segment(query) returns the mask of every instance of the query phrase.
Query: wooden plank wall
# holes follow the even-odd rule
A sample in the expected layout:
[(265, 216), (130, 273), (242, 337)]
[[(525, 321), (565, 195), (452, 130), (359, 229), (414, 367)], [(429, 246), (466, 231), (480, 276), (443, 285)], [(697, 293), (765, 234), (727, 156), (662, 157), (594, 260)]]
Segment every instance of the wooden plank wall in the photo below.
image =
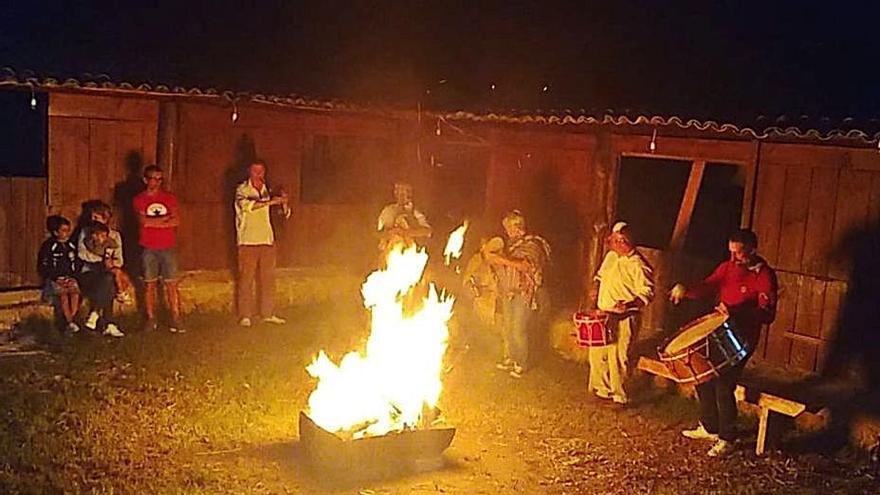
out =
[(36, 269), (36, 258), (40, 245), (45, 238), (46, 198), (46, 178), (20, 178), (0, 177), (0, 288), (13, 288), (37, 286), (40, 282)]
[(754, 226), (760, 240), (759, 252), (778, 270), (780, 288), (780, 298), (777, 317), (759, 348), (759, 356), (770, 362), (806, 371), (821, 371), (835, 338), (839, 313), (846, 291), (852, 260), (848, 248), (851, 239), (877, 226), (880, 197), (880, 158), (875, 151), (850, 150), (841, 148), (786, 144), (767, 144), (763, 147), (759, 167)]
[[(398, 138), (397, 124), (387, 119), (283, 111), (253, 107), (240, 108), (240, 118), (233, 126), (228, 109), (214, 105), (186, 103), (180, 105), (178, 163), (172, 188), (180, 196), (183, 212), (181, 231), (181, 265), (187, 269), (201, 268), (212, 269), (232, 267), (235, 262), (233, 196), (235, 186), (245, 178), (245, 163), (255, 155), (267, 161), (270, 184), (282, 184), (290, 196), (294, 213), (288, 221), (275, 221), (279, 250), (279, 264), (331, 264), (363, 251), (364, 245), (352, 243), (351, 239), (369, 237), (374, 228), (374, 217), (379, 214), (362, 205), (330, 204), (305, 204), (300, 201), (300, 168), (305, 148), (315, 134), (328, 135), (369, 136)], [(352, 183), (365, 178), (351, 177)]]
[(504, 212), (516, 208), (525, 214), (528, 231), (544, 236), (550, 244), (553, 251), (551, 264), (548, 269), (548, 284), (552, 284), (560, 304), (576, 304), (583, 294), (583, 275), (595, 268), (587, 266), (585, 252), (593, 233), (588, 227), (593, 223), (587, 219), (593, 212), (593, 202), (589, 194), (594, 178), (596, 145), (597, 141), (594, 135), (531, 132), (500, 131), (493, 134), (487, 186), (485, 221), (488, 231), (496, 235), (502, 234), (500, 222)]
[[(116, 221), (129, 220), (130, 200), (134, 192), (142, 186), (140, 179), (143, 165), (155, 163), (158, 102), (150, 99), (51, 93), (49, 107), (48, 202), (50, 212), (64, 215), (74, 222), (79, 217), (82, 202), (92, 199), (101, 199), (114, 206)], [(134, 235), (130, 227), (117, 224), (125, 236), (130, 237)], [(125, 243), (136, 243), (137, 239), (125, 238)]]

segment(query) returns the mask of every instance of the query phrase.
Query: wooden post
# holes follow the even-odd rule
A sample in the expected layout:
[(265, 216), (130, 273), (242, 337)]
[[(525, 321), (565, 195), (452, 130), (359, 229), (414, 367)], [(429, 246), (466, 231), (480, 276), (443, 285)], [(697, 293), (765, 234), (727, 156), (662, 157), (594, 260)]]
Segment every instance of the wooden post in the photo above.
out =
[(766, 406), (761, 406), (760, 409), (758, 430), (755, 454), (759, 456), (764, 454), (769, 416), (770, 409)]
[(669, 324), (668, 304), (666, 294), (675, 279), (676, 268), (680, 263), (681, 253), (691, 220), (699, 191), (705, 167), (705, 160), (696, 160), (692, 164), (688, 180), (676, 220), (669, 246), (657, 267), (655, 284), (657, 297), (655, 297), (654, 303), (658, 318), (664, 328)]
[[(585, 249), (586, 270), (583, 276), (583, 292), (582, 297), (586, 297), (592, 285), (593, 277), (601, 262), (604, 251), (604, 236), (614, 210), (613, 199), (615, 198), (614, 191), (616, 180), (616, 158), (612, 147), (610, 135), (606, 132), (602, 132), (597, 135), (597, 149), (594, 156), (594, 181), (591, 188), (595, 199), (589, 220), (583, 224), (583, 233), (587, 238), (584, 243)], [(583, 300), (585, 304), (589, 301)]]
[(173, 176), (176, 163), (176, 154), (179, 138), (179, 117), (178, 104), (173, 101), (164, 101), (160, 103), (159, 112), (158, 132), (157, 143), (157, 163), (163, 170), (168, 182), (171, 182)]
[(683, 198), (676, 221), (670, 243), (669, 250), (676, 258), (683, 245), (689, 226), (705, 168), (705, 161), (698, 160), (693, 162)]

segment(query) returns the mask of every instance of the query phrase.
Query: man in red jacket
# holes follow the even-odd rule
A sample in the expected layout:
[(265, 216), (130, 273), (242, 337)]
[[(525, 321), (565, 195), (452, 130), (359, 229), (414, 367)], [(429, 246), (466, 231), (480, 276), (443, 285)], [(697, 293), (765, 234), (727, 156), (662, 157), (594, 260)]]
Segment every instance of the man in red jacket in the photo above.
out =
[(697, 428), (681, 432), (685, 437), (693, 439), (710, 439), (716, 442), (708, 452), (711, 457), (725, 456), (733, 451), (734, 429), (737, 411), (734, 393), (737, 381), (751, 353), (756, 349), (762, 326), (771, 323), (775, 317), (778, 287), (775, 271), (756, 253), (758, 242), (757, 237), (751, 230), (741, 229), (730, 235), (728, 244), (730, 259), (722, 263), (703, 281), (687, 288), (680, 284), (673, 287), (670, 299), (676, 305), (682, 298), (697, 299), (712, 297), (719, 301), (718, 310), (727, 313), (737, 328), (739, 336), (748, 343), (749, 355), (739, 364), (723, 372), (719, 376), (696, 387), (701, 413), (701, 421)]

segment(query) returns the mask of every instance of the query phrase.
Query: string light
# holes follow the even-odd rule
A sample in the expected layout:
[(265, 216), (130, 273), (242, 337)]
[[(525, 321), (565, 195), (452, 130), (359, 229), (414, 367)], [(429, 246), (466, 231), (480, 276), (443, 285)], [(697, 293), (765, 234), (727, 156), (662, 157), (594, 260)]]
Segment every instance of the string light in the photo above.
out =
[(238, 108), (237, 109), (237, 105), (233, 100), (233, 108), (231, 116), (231, 119), (234, 125), (236, 123), (239, 117)]
[(547, 93), (550, 87), (549, 85), (548, 85), (544, 85), (542, 89), (542, 92)]
[(436, 123), (436, 125), (435, 132), (436, 136), (441, 136), (442, 133), (440, 124), (442, 120), (438, 119)]
[(490, 87), (490, 88), (493, 92), (496, 88), (496, 84), (492, 83)]
[(30, 99), (30, 106), (32, 110), (36, 110), (37, 108), (37, 101), (33, 85), (30, 85), (31, 98)]
[(648, 147), (650, 152), (653, 153), (656, 151), (656, 144), (657, 130), (655, 127), (652, 134), (651, 140)]

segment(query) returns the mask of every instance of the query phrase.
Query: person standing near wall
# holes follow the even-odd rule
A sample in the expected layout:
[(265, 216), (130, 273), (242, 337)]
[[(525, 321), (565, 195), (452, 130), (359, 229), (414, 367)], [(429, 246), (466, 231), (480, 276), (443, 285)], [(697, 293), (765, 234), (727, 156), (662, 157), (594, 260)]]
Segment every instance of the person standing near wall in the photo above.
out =
[(285, 320), (274, 314), (274, 304), (276, 256), (275, 238), (270, 216), (271, 206), (279, 206), (286, 219), (291, 215), (287, 193), (272, 197), (266, 184), (266, 164), (261, 160), (254, 160), (248, 167), (248, 179), (236, 187), (234, 203), (235, 215), (236, 237), (238, 253), (238, 302), (239, 325), (243, 327), (251, 327), (253, 323), (256, 285), (258, 281), (260, 313), (263, 322), (275, 324), (285, 324)]
[(384, 207), (379, 216), (377, 225), (380, 238), (379, 249), (383, 259), (388, 253), (393, 245), (399, 243), (408, 244), (412, 242), (422, 245), (432, 236), (432, 229), (425, 215), (413, 205), (413, 186), (407, 182), (397, 181), (393, 187), (393, 194), (395, 202)]
[(737, 381), (757, 345), (763, 325), (772, 323), (775, 318), (778, 295), (778, 284), (775, 272), (762, 257), (757, 255), (758, 239), (752, 230), (740, 229), (731, 234), (728, 241), (730, 259), (721, 263), (707, 278), (688, 287), (678, 283), (671, 289), (670, 300), (676, 305), (683, 299), (699, 299), (714, 298), (719, 304), (717, 310), (728, 315), (739, 335), (747, 342), (749, 355), (735, 366), (725, 368), (717, 377), (695, 386), (700, 404), (700, 423), (695, 429), (681, 431), (686, 438), (701, 440), (711, 440), (715, 442), (706, 455), (712, 457), (723, 457), (734, 451), (735, 427), (737, 412), (735, 393)]
[(538, 307), (537, 291), (543, 285), (543, 268), (550, 255), (550, 246), (544, 239), (536, 235), (527, 234), (524, 216), (517, 210), (512, 210), (503, 217), (502, 224), (507, 238), (507, 242), (502, 253), (486, 253), (486, 259), (498, 272), (499, 296), (501, 300), (502, 312), (503, 360), (497, 364), (497, 368), (508, 372), (513, 378), (520, 378), (528, 368), (529, 348), (529, 326)]
[(176, 277), (178, 268), (176, 234), (180, 221), (178, 200), (175, 195), (163, 188), (164, 176), (162, 169), (154, 164), (144, 168), (143, 179), (147, 189), (133, 198), (134, 209), (137, 214), (140, 226), (139, 243), (143, 250), (142, 256), (143, 274), (145, 286), (145, 302), (146, 319), (145, 330), (156, 330), (158, 327), (156, 315), (156, 302), (158, 290), (158, 280), (162, 280), (165, 303), (171, 315), (169, 330), (173, 333), (180, 333), (184, 331), (180, 318), (180, 301)]
[(608, 250), (594, 279), (595, 284), (590, 294), (593, 306), (602, 314), (607, 316), (614, 340), (610, 345), (591, 347), (589, 351), (590, 374), (589, 379), (589, 389), (601, 399), (612, 399), (617, 405), (627, 405), (628, 399), (624, 386), (627, 375), (631, 344), (638, 331), (638, 314), (651, 300), (655, 294), (652, 267), (636, 248), (631, 236), (629, 226), (624, 222), (616, 222), (607, 240)]

